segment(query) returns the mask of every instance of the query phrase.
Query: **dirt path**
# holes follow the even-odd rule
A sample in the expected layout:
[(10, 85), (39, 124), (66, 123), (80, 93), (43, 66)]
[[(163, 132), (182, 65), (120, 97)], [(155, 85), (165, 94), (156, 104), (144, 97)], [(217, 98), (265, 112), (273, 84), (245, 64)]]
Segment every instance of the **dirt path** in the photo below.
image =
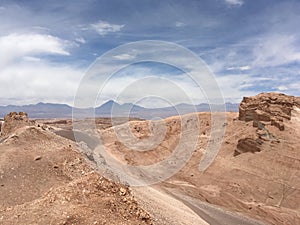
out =
[(192, 225), (200, 225), (204, 224), (217, 225), (231, 225), (235, 224), (252, 225), (266, 225), (266, 224), (237, 213), (230, 212), (215, 206), (187, 196), (171, 189), (158, 190), (158, 189), (151, 187), (133, 187), (132, 190), (134, 195), (142, 206), (144, 208), (155, 218), (157, 218), (155, 224)]
[(180, 201), (174, 198), (169, 195), (154, 188), (149, 186), (147, 187), (132, 187), (133, 194), (137, 200), (140, 205), (145, 209), (156, 219), (154, 222), (155, 225), (170, 225), (168, 224), (177, 225), (209, 225), (192, 210), (187, 206)]
[(240, 214), (227, 211), (226, 211), (211, 204), (209, 204), (182, 194), (175, 192), (172, 190), (165, 190), (169, 195), (180, 201), (194, 211), (197, 215), (203, 219), (208, 223), (212, 225), (231, 225), (235, 224), (252, 225), (266, 225), (266, 224), (256, 220), (252, 219)]

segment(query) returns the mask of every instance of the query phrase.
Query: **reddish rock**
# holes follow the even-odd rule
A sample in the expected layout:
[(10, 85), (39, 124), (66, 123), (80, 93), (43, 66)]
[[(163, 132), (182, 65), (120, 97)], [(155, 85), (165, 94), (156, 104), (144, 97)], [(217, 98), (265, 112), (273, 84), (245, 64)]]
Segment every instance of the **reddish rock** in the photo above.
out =
[(261, 146), (260, 142), (255, 140), (251, 138), (243, 138), (238, 141), (237, 148), (234, 153), (234, 156), (238, 155), (242, 153), (250, 152), (252, 153), (259, 152), (261, 151), (260, 144)]
[(11, 112), (4, 117), (4, 121), (1, 128), (1, 135), (4, 136), (11, 134), (13, 132), (19, 128), (22, 128), (20, 127), (31, 125), (31, 122), (29, 121), (27, 113), (23, 112), (18, 112), (20, 113), (15, 112)]
[[(291, 119), (291, 112), (294, 106), (300, 107), (300, 97), (289, 96), (281, 93), (262, 93), (252, 97), (244, 97), (240, 105), (239, 110), (239, 120), (247, 121), (271, 121), (271, 124), (275, 126), (280, 130), (284, 130), (284, 126), (283, 121)], [(258, 123), (254, 122), (254, 126)]]

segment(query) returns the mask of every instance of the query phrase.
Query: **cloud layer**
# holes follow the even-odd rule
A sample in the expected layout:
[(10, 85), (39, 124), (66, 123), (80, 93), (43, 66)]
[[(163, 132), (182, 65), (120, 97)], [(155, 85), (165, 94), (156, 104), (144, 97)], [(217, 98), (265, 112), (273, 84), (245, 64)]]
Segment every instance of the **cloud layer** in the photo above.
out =
[(9, 35), (0, 37), (0, 50), (1, 48), (0, 63), (1, 67), (5, 66), (5, 64), (18, 59), (25, 57), (40, 55), (46, 54), (57, 55), (55, 54), (62, 55), (67, 55), (71, 54), (66, 50), (67, 44), (68, 46), (68, 41), (64, 41), (56, 37), (50, 35), (32, 34), (11, 34)]
[(104, 36), (110, 33), (120, 32), (119, 31), (126, 25), (123, 25), (111, 24), (105, 21), (99, 20), (97, 23), (93, 24), (90, 25), (92, 29), (96, 31), (96, 32), (102, 36)]
[(235, 5), (239, 6), (243, 5), (244, 1), (243, 3), (243, 0), (225, 0), (225, 1), (227, 4), (237, 6)]
[[(191, 50), (203, 60), (213, 72), (226, 99), (238, 102), (245, 95), (252, 95), (264, 91), (279, 91), (289, 94), (300, 95), (300, 32), (298, 28), (300, 19), (300, 3), (292, 0), (282, 1), (277, 0), (255, 1), (238, 0), (202, 1), (163, 1), (157, 4), (147, 0), (141, 4), (138, 0), (128, 1), (110, 0), (96, 1), (52, 1), (47, 6), (39, 1), (13, 1), (3, 0), (0, 5), (0, 86), (2, 93), (0, 104), (16, 104), (33, 103), (41, 101), (50, 102), (65, 102), (71, 104), (81, 79), (86, 71), (96, 58), (119, 45), (134, 41), (145, 40), (158, 40), (174, 42)], [(153, 64), (151, 69), (145, 65), (138, 70), (133, 69), (111, 83), (104, 96), (108, 99), (115, 97), (115, 90), (124, 88), (142, 76), (164, 77), (186, 88), (189, 94), (199, 101), (202, 97), (186, 79), (184, 75), (179, 76), (175, 70), (169, 69), (161, 70)], [(131, 60), (136, 57), (136, 53), (129, 51), (114, 56), (113, 60)], [(141, 96), (143, 91), (150, 89), (150, 85), (140, 83), (135, 96)], [(166, 93), (159, 80), (153, 80), (153, 85), (157, 86), (158, 95)], [(176, 99), (176, 91), (169, 90), (169, 99)], [(134, 92), (130, 94), (121, 101), (133, 99)], [(180, 57), (174, 54), (174, 62)]]

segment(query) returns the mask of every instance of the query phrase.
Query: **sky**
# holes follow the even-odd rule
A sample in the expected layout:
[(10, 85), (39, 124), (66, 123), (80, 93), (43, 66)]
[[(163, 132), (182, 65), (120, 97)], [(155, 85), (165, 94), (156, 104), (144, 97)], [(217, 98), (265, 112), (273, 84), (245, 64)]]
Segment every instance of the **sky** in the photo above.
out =
[[(88, 0), (84, 1), (74, 0), (59, 1), (27, 0), (0, 0), (0, 105), (14, 104), (19, 105), (42, 102), (65, 103), (72, 105), (81, 82), (97, 59), (107, 52), (125, 44), (138, 41), (153, 40), (174, 43), (191, 51), (201, 59), (212, 73), (225, 100), (232, 102), (239, 102), (243, 96), (255, 95), (261, 92), (279, 92), (300, 96), (300, 31), (299, 27), (300, 15), (300, 1), (292, 0), (193, 0), (186, 1), (174, 0), (159, 1), (155, 0)], [(157, 62), (142, 62), (130, 65), (114, 74), (103, 90), (102, 94), (96, 102), (100, 104), (110, 99), (118, 99), (119, 103), (136, 102), (147, 107), (153, 107), (186, 102), (184, 98), (180, 97), (181, 90), (196, 103), (207, 101), (207, 96), (200, 87), (196, 87), (186, 73), (173, 65), (167, 65)], [(127, 60), (133, 56), (125, 52), (115, 57), (120, 60)], [(148, 90), (156, 87), (156, 96), (147, 96)], [(132, 87), (132, 91), (121, 91)], [(174, 84), (165, 86), (166, 81)], [(100, 87), (104, 84), (94, 84)]]

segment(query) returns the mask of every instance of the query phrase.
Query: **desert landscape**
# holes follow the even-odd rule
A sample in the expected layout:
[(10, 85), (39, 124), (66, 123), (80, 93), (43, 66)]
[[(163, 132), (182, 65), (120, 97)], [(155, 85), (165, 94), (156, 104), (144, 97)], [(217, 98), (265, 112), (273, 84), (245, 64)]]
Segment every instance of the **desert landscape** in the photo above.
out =
[(266, 0), (262, 1), (242, 0), (84, 0), (0, 0), (0, 225), (223, 225), (300, 225), (300, 10), (300, 0)]
[[(103, 170), (100, 164), (105, 164), (105, 157), (100, 158), (87, 139), (76, 142), (76, 130), (72, 130), (72, 119), (30, 119), (25, 112), (17, 113), (12, 112), (5, 116), (1, 128), (0, 151), (0, 224), (10, 224), (163, 224), (266, 224), (291, 225), (300, 224), (300, 156), (299, 152), (300, 124), (300, 98), (277, 93), (264, 93), (251, 97), (244, 97), (239, 107), (239, 112), (226, 112), (225, 132), (222, 139), (211, 139), (212, 116), (208, 111), (171, 117), (158, 121), (141, 120), (134, 118), (127, 122), (112, 123), (111, 118), (99, 118), (95, 120), (97, 133), (107, 153), (121, 164), (132, 165), (151, 165), (165, 159), (174, 151), (181, 137), (181, 128), (185, 127), (198, 136), (196, 144), (189, 161), (175, 174), (165, 180), (148, 185), (131, 186), (115, 174), (113, 168), (109, 171)], [(220, 151), (210, 166), (204, 171), (199, 170), (199, 163), (204, 155), (209, 142), (221, 142)], [(142, 148), (140, 143), (151, 139), (155, 132), (161, 132), (159, 123), (163, 122), (166, 129), (164, 137), (151, 149), (146, 151), (132, 151), (132, 148)], [(140, 141), (131, 141), (131, 134)], [(130, 134), (123, 131), (126, 127), (130, 128)], [(194, 122), (195, 115), (199, 120), (199, 124)]]

